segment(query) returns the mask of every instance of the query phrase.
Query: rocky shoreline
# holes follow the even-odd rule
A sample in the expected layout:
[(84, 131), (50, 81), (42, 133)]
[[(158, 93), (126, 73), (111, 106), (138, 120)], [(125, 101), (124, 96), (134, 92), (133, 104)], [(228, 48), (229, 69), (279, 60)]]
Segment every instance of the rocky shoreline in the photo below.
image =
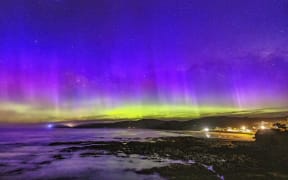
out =
[(164, 159), (179, 160), (183, 162), (194, 161), (193, 165), (185, 163), (178, 163), (168, 166), (142, 170), (136, 172), (142, 174), (149, 174), (158, 173), (163, 177), (169, 179), (222, 179), (254, 179), (288, 179), (288, 174), (285, 167), (288, 167), (287, 155), (284, 153), (279, 153), (275, 154), (271, 148), (267, 149), (258, 145), (254, 142), (235, 142), (227, 140), (215, 139), (205, 139), (190, 137), (165, 137), (161, 138), (152, 138), (142, 142), (137, 140), (125, 141), (117, 141), (101, 142), (97, 141), (81, 142), (55, 142), (48, 145), (53, 146), (66, 146), (59, 152), (61, 153), (53, 156), (57, 159), (60, 160), (71, 153), (79, 152), (81, 157), (96, 157), (100, 155), (107, 154), (122, 157), (129, 157), (135, 155), (140, 155), (144, 158), (152, 159), (156, 161), (160, 161)]

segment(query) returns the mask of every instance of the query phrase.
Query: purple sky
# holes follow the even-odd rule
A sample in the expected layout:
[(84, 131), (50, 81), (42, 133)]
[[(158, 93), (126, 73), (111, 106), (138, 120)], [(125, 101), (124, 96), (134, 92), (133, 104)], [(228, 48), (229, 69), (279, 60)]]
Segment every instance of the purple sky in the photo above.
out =
[[(0, 117), (0, 121), (26, 121), (38, 119), (51, 119), (76, 118), (90, 116), (112, 117), (164, 116), (180, 116), (176, 113), (183, 112), (188, 118), (191, 109), (191, 118), (195, 114), (210, 113), (269, 108), (288, 108), (288, 0), (282, 0), (144, 0), (10, 0), (0, 2)], [(154, 109), (159, 107), (160, 111)]]

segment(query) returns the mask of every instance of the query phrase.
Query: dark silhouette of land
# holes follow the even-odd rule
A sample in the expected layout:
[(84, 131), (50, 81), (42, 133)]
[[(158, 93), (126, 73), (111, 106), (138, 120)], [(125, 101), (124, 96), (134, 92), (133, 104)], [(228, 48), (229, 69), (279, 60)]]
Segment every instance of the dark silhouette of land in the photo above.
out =
[[(78, 124), (72, 128), (129, 128), (148, 129), (171, 130), (195, 130), (195, 131), (203, 129), (203, 127), (215, 128), (216, 127), (240, 127), (244, 125), (248, 127), (257, 126), (262, 122), (272, 123), (277, 121), (286, 120), (286, 117), (278, 118), (270, 118), (248, 117), (232, 117), (220, 116), (216, 117), (207, 117), (196, 119), (183, 121), (171, 120), (146, 119), (139, 120), (121, 121), (105, 123), (94, 121)], [(65, 123), (56, 125), (59, 128), (63, 128), (67, 127)]]

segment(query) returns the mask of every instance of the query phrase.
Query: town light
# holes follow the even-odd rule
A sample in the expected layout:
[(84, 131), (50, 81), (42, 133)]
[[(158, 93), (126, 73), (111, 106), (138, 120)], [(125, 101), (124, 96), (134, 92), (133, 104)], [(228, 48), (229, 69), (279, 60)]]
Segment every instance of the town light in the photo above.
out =
[(204, 128), (203, 131), (208, 132), (209, 132), (209, 128)]
[(72, 128), (76, 125), (72, 123), (65, 123), (67, 124), (63, 124), (66, 125), (68, 127)]
[(246, 132), (250, 133), (252, 131), (250, 129), (246, 129)]

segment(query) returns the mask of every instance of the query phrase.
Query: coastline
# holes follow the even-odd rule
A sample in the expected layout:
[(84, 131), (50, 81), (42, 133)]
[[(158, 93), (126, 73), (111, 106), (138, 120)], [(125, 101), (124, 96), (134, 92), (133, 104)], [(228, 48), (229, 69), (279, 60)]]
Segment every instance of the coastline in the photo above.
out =
[[(148, 141), (141, 142), (137, 141), (109, 142), (77, 142), (65, 143), (57, 142), (49, 144), (52, 146), (70, 145), (70, 147), (61, 150), (62, 153), (69, 152), (85, 152), (82, 156), (95, 156), (99, 150), (103, 150), (120, 157), (129, 157), (132, 155), (139, 155), (144, 156), (144, 158), (163, 161), (163, 159), (178, 160), (182, 162), (187, 162), (191, 161), (195, 162), (193, 165), (189, 164), (178, 163), (163, 167), (158, 167), (134, 172), (142, 174), (152, 174), (156, 173), (167, 179), (191, 179), (194, 175), (198, 179), (251, 179), (287, 179), (288, 175), (283, 165), (287, 164), (287, 161), (271, 164), (271, 160), (276, 157), (271, 156), (266, 150), (261, 147), (256, 146), (254, 142), (235, 141), (218, 139), (207, 139), (182, 136), (184, 137), (175, 137), (153, 138)], [(210, 169), (207, 172), (207, 167)]]

